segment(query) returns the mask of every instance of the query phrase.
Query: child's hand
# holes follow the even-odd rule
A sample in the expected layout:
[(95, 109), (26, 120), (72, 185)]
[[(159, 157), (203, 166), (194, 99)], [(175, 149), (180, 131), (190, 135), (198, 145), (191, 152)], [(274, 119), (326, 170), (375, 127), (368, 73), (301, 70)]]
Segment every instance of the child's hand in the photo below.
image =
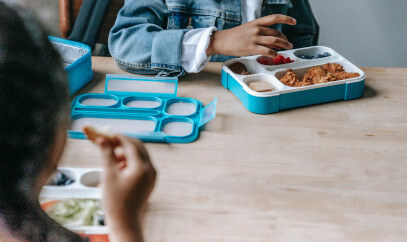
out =
[(269, 26), (280, 23), (292, 25), (296, 25), (296, 20), (288, 16), (275, 14), (277, 15), (271, 15), (256, 19), (252, 21), (234, 28), (215, 32), (211, 37), (211, 40), (206, 52), (208, 56), (218, 54), (234, 56), (262, 55), (272, 57), (276, 57), (276, 51), (271, 48), (281, 49), (292, 49), (293, 47), (291, 43), (287, 39), (284, 34), (277, 30), (268, 28)]
[[(111, 241), (142, 241), (142, 235), (140, 225), (140, 213), (143, 206), (150, 194), (155, 184), (156, 172), (150, 161), (149, 156), (142, 142), (138, 140), (132, 140), (122, 135), (116, 135), (118, 142), (116, 146), (109, 141), (106, 137), (97, 137), (96, 142), (100, 147), (103, 153), (104, 159), (104, 171), (102, 179), (103, 205), (107, 215), (107, 222), (110, 228), (111, 233), (109, 236)], [(118, 147), (123, 152), (117, 153)]]

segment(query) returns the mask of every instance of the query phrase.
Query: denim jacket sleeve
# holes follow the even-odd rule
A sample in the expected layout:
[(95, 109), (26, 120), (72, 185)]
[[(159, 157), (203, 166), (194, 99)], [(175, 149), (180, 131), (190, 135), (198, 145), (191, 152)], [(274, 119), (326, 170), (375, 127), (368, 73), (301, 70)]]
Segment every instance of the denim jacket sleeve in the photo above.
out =
[(118, 14), (116, 21), (110, 32), (109, 39), (109, 49), (112, 56), (120, 67), (126, 71), (141, 74), (180, 75), (185, 73), (181, 66), (181, 55), (183, 38), (184, 34), (187, 30), (181, 29), (166, 29), (168, 14), (167, 7), (163, 0), (151, 0), (147, 1), (131, 0), (126, 0), (124, 5)]

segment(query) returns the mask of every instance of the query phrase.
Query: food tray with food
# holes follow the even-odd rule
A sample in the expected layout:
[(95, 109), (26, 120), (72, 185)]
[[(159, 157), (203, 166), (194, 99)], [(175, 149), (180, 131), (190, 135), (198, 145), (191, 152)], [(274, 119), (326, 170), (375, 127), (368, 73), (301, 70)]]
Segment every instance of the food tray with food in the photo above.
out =
[(162, 77), (142, 77), (115, 75), (108, 75), (106, 79), (105, 94), (92, 93), (80, 95), (73, 100), (71, 112), (71, 125), (68, 131), (69, 137), (79, 139), (85, 139), (86, 137), (83, 131), (84, 127), (88, 126), (92, 126), (100, 130), (116, 133), (120, 133), (149, 142), (186, 143), (196, 140), (199, 134), (199, 128), (214, 118), (216, 114), (217, 99), (205, 107), (196, 99), (181, 97), (177, 97), (177, 89), (178, 81), (176, 78)]
[(62, 225), (71, 230), (92, 238), (96, 238), (107, 242), (107, 236), (108, 228), (105, 224), (104, 219), (104, 214), (101, 203), (101, 189), (99, 185), (102, 173), (102, 169), (92, 168), (81, 168), (59, 167), (42, 189), (40, 195), (40, 203), (45, 212), (52, 218)]
[(328, 47), (320, 46), (309, 47), (278, 52), (279, 55), (275, 58), (271, 58), (263, 56), (251, 56), (234, 59), (225, 62), (222, 67), (222, 85), (236, 95), (247, 109), (253, 113), (264, 114), (275, 113), (281, 110), (328, 102), (340, 100), (349, 100), (356, 99), (362, 96), (364, 89), (364, 84), (366, 76), (363, 71), (332, 49)]
[(49, 37), (49, 39), (61, 56), (66, 71), (68, 76), (69, 87), (69, 91), (71, 95), (72, 95), (78, 91), (93, 79), (93, 75), (91, 57), (91, 48), (84, 44), (76, 42), (55, 37)]

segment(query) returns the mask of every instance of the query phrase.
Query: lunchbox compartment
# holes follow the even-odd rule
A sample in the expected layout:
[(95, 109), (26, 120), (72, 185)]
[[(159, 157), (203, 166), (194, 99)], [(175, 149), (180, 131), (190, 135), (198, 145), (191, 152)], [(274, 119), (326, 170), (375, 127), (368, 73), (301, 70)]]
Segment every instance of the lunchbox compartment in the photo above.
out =
[(40, 194), (40, 198), (57, 198), (61, 199), (66, 198), (76, 198), (97, 199), (101, 198), (101, 190), (98, 186), (101, 180), (101, 175), (103, 170), (99, 168), (81, 168), (59, 167), (56, 171), (61, 171), (69, 177), (75, 180), (75, 182), (69, 185), (65, 186), (59, 186), (53, 185), (52, 177), (42, 189)]
[[(232, 73), (237, 76), (243, 77), (253, 75), (260, 73), (261, 73), (265, 70), (264, 69), (260, 63), (257, 63), (256, 58), (252, 57), (248, 57), (247, 59), (245, 58), (241, 58), (235, 59), (225, 62), (224, 67), (226, 67), (229, 72)], [(232, 65), (236, 63), (240, 63), (244, 65), (250, 74), (246, 75), (242, 75), (233, 71), (231, 68)]]
[(192, 116), (198, 113), (199, 109), (199, 105), (198, 102), (192, 99), (188, 98), (173, 98), (175, 99), (171, 99), (167, 100), (165, 109), (165, 113), (169, 115), (176, 116)]
[(115, 133), (130, 134), (134, 134), (146, 132), (154, 132), (156, 128), (157, 124), (157, 120), (153, 117), (149, 116), (134, 116), (134, 117), (123, 115), (85, 115), (74, 115), (71, 126), (69, 131), (76, 133), (81, 133), (83, 137), (83, 128), (88, 125), (93, 126), (100, 129), (107, 129)]
[[(363, 71), (354, 65), (349, 62), (343, 61), (339, 61), (337, 62), (332, 62), (332, 64), (338, 64), (342, 65), (344, 70), (349, 73), (358, 73), (359, 77), (348, 79), (340, 80), (329, 82), (301, 87), (293, 87), (284, 85), (280, 80), (287, 72), (288, 69), (276, 71), (274, 75), (277, 80), (283, 85), (285, 90), (300, 89), (305, 89), (314, 88), (322, 86), (328, 86), (351, 81), (357, 79), (363, 78), (364, 80), (364, 75)], [(322, 66), (320, 65), (311, 65), (313, 66), (309, 66), (297, 68), (292, 68), (293, 71), (302, 79), (304, 75), (308, 72), (309, 69), (316, 66)]]
[(266, 95), (270, 92), (258, 92), (254, 90), (253, 90), (249, 87), (249, 83), (254, 82), (265, 82), (269, 83), (272, 87), (273, 91), (270, 91), (273, 92), (274, 92), (282, 90), (284, 87), (284, 85), (273, 76), (272, 75), (262, 74), (259, 74), (255, 75), (244, 77), (242, 81), (245, 85), (244, 84), (244, 89), (248, 92), (252, 92), (256, 94), (257, 95)]
[[(108, 234), (109, 230), (108, 226), (104, 225), (88, 225), (84, 226), (68, 225), (62, 225), (66, 228), (74, 232), (86, 237), (91, 240), (100, 241), (108, 241)], [(64, 201), (71, 198), (55, 198), (41, 199), (40, 197), (40, 202), (42, 209), (46, 212), (52, 208), (53, 206), (59, 202)], [(100, 199), (88, 198), (87, 199), (99, 201), (100, 203)], [(101, 215), (104, 216), (104, 222), (106, 222), (106, 218), (105, 215)], [(83, 199), (81, 198), (76, 198), (79, 199)]]
[(100, 186), (99, 185), (101, 181), (101, 177), (102, 171), (91, 171), (82, 175), (80, 179), (80, 183), (84, 186), (92, 188), (96, 188)]
[[(79, 174), (75, 171), (70, 169), (60, 168), (58, 168), (47, 182), (46, 185), (47, 186), (58, 187), (62, 187), (71, 186), (77, 182), (79, 178)], [(68, 185), (57, 185), (58, 175), (58, 173), (62, 173), (63, 174), (69, 179), (73, 182)]]
[[(337, 55), (335, 51), (334, 51), (330, 48), (322, 46), (312, 46), (314, 47), (310, 47), (299, 49), (294, 51), (294, 55), (299, 59), (303, 61), (317, 60), (321, 59), (325, 59), (333, 57), (337, 57)], [(325, 57), (314, 59), (307, 59), (303, 58), (304, 55), (313, 56), (317, 56), (318, 54), (322, 54), (325, 53), (329, 53), (330, 55), (331, 56)]]
[[(278, 52), (277, 54), (282, 56), (285, 58), (289, 57), (293, 62), (289, 63), (281, 64), (271, 64), (269, 65), (260, 63), (259, 60), (259, 58), (263, 58), (265, 56), (259, 56), (256, 58), (256, 62), (264, 68), (270, 71), (274, 70), (278, 68), (282, 68), (287, 66), (295, 64), (298, 60), (298, 58), (294, 55), (290, 53), (284, 53)], [(269, 57), (271, 62), (271, 59), (275, 59), (273, 58)]]
[(83, 106), (90, 107), (115, 107), (119, 105), (119, 98), (113, 95), (101, 94), (87, 94), (80, 96), (78, 99), (78, 103)]
[(169, 118), (165, 119), (162, 121), (160, 131), (164, 133), (165, 135), (178, 138), (190, 136), (194, 134), (195, 127), (196, 125), (192, 119), (178, 117), (180, 118)]
[(128, 108), (147, 109), (156, 109), (160, 108), (163, 102), (162, 99), (154, 97), (127, 97), (123, 99), (122, 103), (124, 107)]

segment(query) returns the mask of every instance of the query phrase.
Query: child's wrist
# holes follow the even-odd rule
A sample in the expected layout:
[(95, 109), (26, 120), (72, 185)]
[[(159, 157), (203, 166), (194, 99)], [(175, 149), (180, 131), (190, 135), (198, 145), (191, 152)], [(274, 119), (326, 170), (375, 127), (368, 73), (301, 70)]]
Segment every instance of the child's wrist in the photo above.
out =
[(131, 219), (124, 219), (117, 221), (112, 221), (109, 225), (109, 237), (111, 241), (143, 241), (143, 239), (141, 225), (139, 218), (133, 218)]
[(210, 39), (208, 47), (206, 51), (206, 55), (209, 56), (211, 56), (217, 54), (214, 48), (215, 35), (217, 32), (216, 30), (211, 36), (210, 34)]

